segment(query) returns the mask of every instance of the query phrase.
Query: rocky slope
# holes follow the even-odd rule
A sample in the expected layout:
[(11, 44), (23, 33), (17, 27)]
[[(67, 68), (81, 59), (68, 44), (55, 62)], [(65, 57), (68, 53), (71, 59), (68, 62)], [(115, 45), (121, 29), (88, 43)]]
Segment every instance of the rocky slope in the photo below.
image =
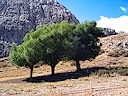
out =
[(56, 0), (0, 0), (0, 40), (1, 42), (5, 42), (7, 43), (1, 43), (0, 48), (0, 56), (3, 57), (8, 55), (8, 51), (6, 52), (3, 51), (9, 48), (6, 47), (6, 45), (9, 46), (7, 42), (10, 42), (10, 43), (15, 42), (19, 44), (22, 42), (24, 35), (32, 29), (34, 29), (34, 30), (40, 26), (44, 25), (44, 24), (48, 25), (52, 23), (59, 23), (64, 20), (69, 21), (67, 22), (76, 24), (79, 23), (79, 22), (73, 14), (67, 9), (62, 5), (57, 2), (54, 1)]
[(128, 33), (120, 33), (120, 34), (108, 36), (108, 37), (101, 38), (100, 40), (102, 44), (102, 49), (107, 53), (109, 53), (115, 51), (119, 51), (117, 50), (121, 51), (128, 50)]

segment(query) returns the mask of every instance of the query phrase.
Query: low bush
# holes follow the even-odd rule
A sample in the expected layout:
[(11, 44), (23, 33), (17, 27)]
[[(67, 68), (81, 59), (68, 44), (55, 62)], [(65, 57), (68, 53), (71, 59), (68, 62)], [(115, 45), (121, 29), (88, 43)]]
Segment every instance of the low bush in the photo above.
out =
[(91, 75), (96, 75), (100, 77), (112, 77), (118, 75), (124, 76), (128, 76), (128, 67), (107, 67), (109, 68), (101, 69), (99, 70), (91, 73)]

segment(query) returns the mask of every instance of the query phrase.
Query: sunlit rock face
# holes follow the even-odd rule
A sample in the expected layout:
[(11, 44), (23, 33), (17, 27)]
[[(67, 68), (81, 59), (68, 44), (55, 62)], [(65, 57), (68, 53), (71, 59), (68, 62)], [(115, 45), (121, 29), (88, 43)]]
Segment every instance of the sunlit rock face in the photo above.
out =
[[(18, 44), (22, 43), (24, 35), (32, 29), (34, 29), (34, 30), (40, 26), (45, 25), (43, 24), (48, 25), (54, 23), (59, 23), (64, 20), (70, 22), (68, 23), (72, 23), (76, 24), (79, 23), (79, 22), (73, 14), (67, 9), (65, 7), (54, 0), (0, 0), (0, 41), (9, 42), (11, 43), (14, 42)], [(3, 51), (3, 46), (0, 50), (2, 49)], [(6, 44), (8, 44), (7, 42)]]

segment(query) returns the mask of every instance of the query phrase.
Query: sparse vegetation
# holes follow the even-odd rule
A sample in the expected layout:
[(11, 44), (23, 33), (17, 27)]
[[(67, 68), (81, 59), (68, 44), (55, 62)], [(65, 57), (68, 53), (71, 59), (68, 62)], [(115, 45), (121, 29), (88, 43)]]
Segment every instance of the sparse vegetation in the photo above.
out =
[(113, 77), (114, 75), (114, 77), (118, 75), (124, 76), (128, 76), (128, 67), (110, 67), (102, 69), (92, 72), (92, 75), (98, 75), (99, 77), (103, 76), (101, 77)]
[[(117, 67), (119, 68), (120, 67), (124, 66), (125, 69), (127, 66), (127, 57), (114, 58), (112, 57), (106, 56), (105, 57), (103, 53), (102, 55), (99, 55), (96, 59), (91, 62), (88, 61), (80, 62), (81, 63), (81, 67), (83, 71), (77, 72), (75, 70), (75, 66), (71, 66), (72, 63), (74, 63), (74, 61), (72, 62), (62, 62), (62, 64), (58, 64), (56, 68), (56, 73), (61, 75), (55, 76), (55, 79), (58, 80), (59, 79), (59, 81), (59, 82), (51, 81), (50, 73), (50, 66), (46, 65), (42, 65), (41, 67), (35, 68), (34, 67), (33, 73), (34, 79), (35, 77), (37, 78), (37, 82), (31, 83), (30, 81), (29, 83), (24, 81), (27, 76), (28, 78), (29, 74), (28, 68), (20, 67), (18, 68), (14, 66), (11, 66), (7, 68), (0, 68), (0, 89), (2, 90), (0, 94), (4, 94), (8, 93), (13, 94), (18, 93), (15, 95), (21, 95), (26, 94), (24, 95), (29, 96), (30, 94), (34, 95), (39, 95), (39, 92), (41, 95), (45, 95), (57, 93), (55, 95), (63, 94), (62, 95), (62, 96), (66, 94), (69, 95), (75, 95), (79, 96), (79, 94), (86, 95), (93, 94), (104, 96), (104, 92), (105, 93), (111, 94), (109, 93), (117, 95), (116, 91), (117, 91), (122, 93), (120, 94), (123, 96), (125, 96), (122, 94), (127, 94), (127, 87), (125, 88), (127, 85), (128, 77), (126, 76), (121, 76), (117, 73), (109, 73), (106, 75), (102, 74), (98, 76), (96, 73), (97, 72), (95, 68), (94, 69), (95, 66), (104, 67), (104, 69), (98, 69), (102, 71), (101, 72), (106, 69), (108, 71), (106, 68), (110, 68), (108, 67), (108, 63), (110, 63), (111, 70), (112, 70)], [(91, 73), (92, 72), (89, 76), (85, 74), (87, 66), (89, 66), (88, 69), (88, 73), (90, 69)], [(92, 89), (90, 86), (90, 82), (92, 82)], [(112, 63), (109, 62), (116, 62), (116, 65)], [(68, 76), (73, 77), (71, 78), (67, 78)], [(93, 69), (96, 71), (91, 71)], [(123, 90), (126, 90), (124, 93)], [(40, 78), (40, 82), (38, 81)], [(49, 93), (50, 91), (51, 89), (51, 93)], [(63, 79), (60, 79), (58, 78), (62, 78)], [(94, 74), (94, 75), (91, 74), (95, 73)], [(114, 90), (116, 90), (115, 91), (111, 91)], [(79, 75), (82, 74), (84, 75)]]

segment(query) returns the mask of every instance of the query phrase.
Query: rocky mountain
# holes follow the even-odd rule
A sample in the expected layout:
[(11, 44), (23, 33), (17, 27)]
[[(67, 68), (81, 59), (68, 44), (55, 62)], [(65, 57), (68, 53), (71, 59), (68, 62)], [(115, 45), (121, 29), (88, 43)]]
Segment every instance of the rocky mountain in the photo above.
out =
[(54, 23), (59, 23), (64, 20), (69, 21), (67, 22), (76, 24), (79, 23), (79, 22), (73, 14), (67, 9), (65, 7), (54, 0), (0, 0), (0, 43), (0, 57), (6, 56), (8, 55), (8, 51), (6, 52), (4, 51), (9, 49), (6, 47), (11, 45), (9, 44), (13, 42), (20, 44), (23, 40), (24, 35), (32, 29), (34, 29), (34, 30), (40, 26), (45, 25), (43, 24), (48, 25)]

